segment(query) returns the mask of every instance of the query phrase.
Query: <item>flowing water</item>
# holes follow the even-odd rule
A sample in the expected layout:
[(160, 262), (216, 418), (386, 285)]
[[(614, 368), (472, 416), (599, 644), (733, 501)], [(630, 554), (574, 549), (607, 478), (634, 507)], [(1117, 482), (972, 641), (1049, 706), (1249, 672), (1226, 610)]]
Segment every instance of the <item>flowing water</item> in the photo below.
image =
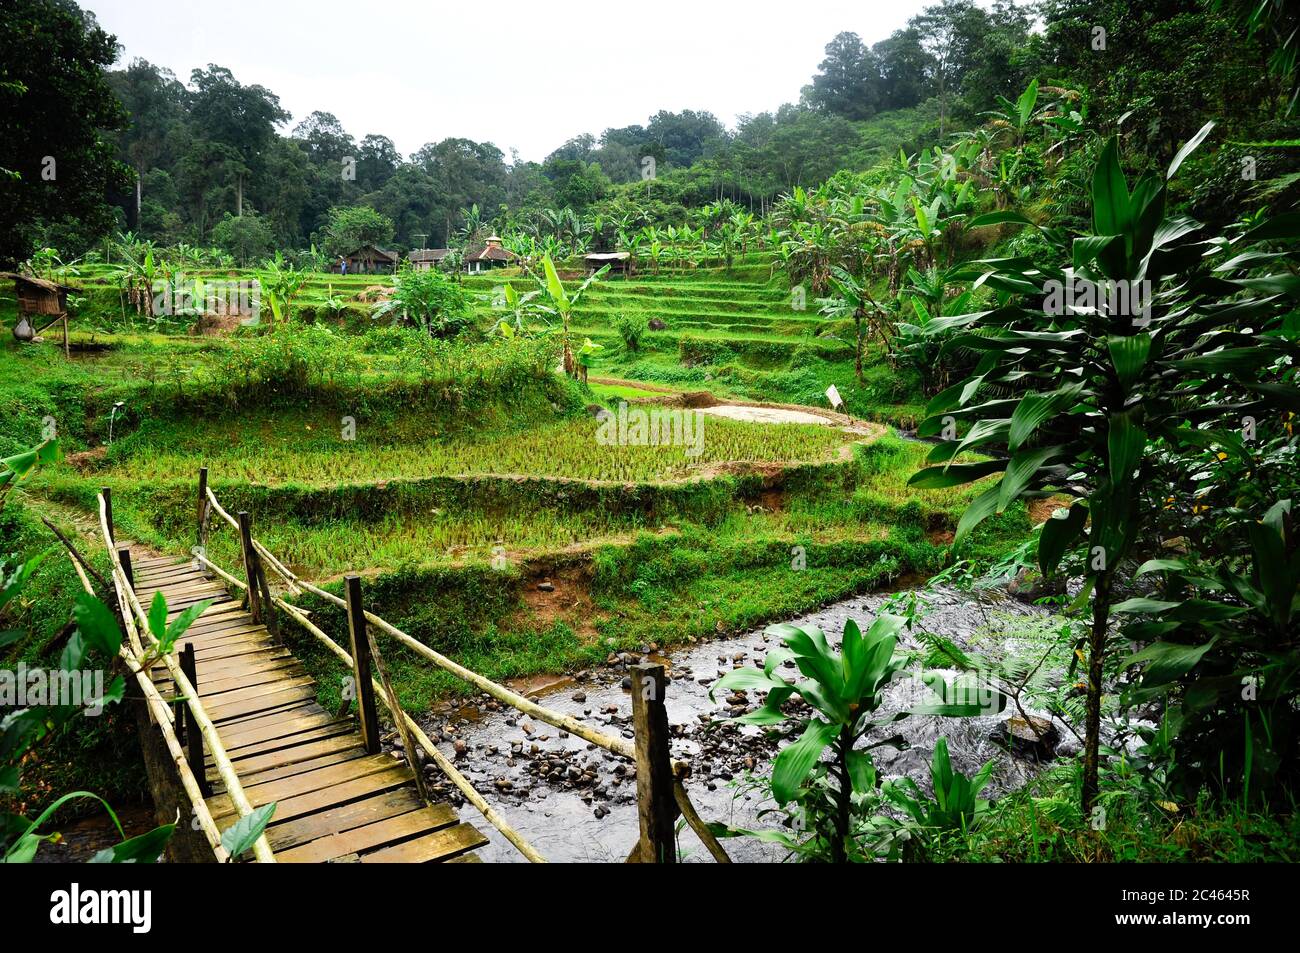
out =
[[(484, 697), (453, 713), (431, 716), (425, 726), (495, 808), (550, 861), (623, 861), (638, 837), (634, 776), (630, 763)], [(777, 638), (756, 630), (740, 636), (685, 646), (659, 657), (651, 645), (650, 660), (664, 663), (670, 677), (665, 704), (674, 735), (673, 756), (692, 764), (687, 790), (702, 818), (745, 827), (776, 827), (776, 818), (759, 816), (770, 804), (750, 776), (765, 773), (779, 744), (754, 727), (714, 722), (735, 713), (724, 698), (709, 700), (709, 688), (718, 677), (742, 664), (761, 665), (767, 649), (777, 644)], [(915, 716), (889, 726), (880, 734), (902, 734), (908, 743), (904, 749), (877, 748), (874, 759), (882, 776), (910, 775), (928, 791), (928, 764), (937, 738), (946, 735), (954, 768), (971, 775), (988, 759), (997, 763), (986, 798), (1021, 786), (1039, 767), (1034, 761), (1013, 758), (989, 736), (1005, 714), (966, 718)], [(992, 638), (1045, 613), (996, 591), (969, 592), (940, 588), (923, 593), (929, 607), (919, 625), (966, 648), (977, 638)], [(624, 666), (640, 659), (627, 655), (616, 664), (535, 690), (547, 707), (569, 714), (605, 731), (631, 738), (631, 701)], [(879, 612), (889, 596), (874, 595), (849, 599), (791, 621), (821, 627), (836, 647), (845, 621), (851, 618), (863, 623)], [(524, 858), (467, 804), (461, 812), (492, 838), (480, 854), (486, 861), (513, 862)], [(724, 846), (736, 861), (780, 859), (782, 849), (747, 838), (725, 840)], [(913, 682), (891, 685), (881, 712), (895, 711), (914, 703)], [(712, 859), (693, 833), (684, 827), (678, 841), (686, 862)], [(908, 635), (902, 646), (915, 649), (917, 642)]]

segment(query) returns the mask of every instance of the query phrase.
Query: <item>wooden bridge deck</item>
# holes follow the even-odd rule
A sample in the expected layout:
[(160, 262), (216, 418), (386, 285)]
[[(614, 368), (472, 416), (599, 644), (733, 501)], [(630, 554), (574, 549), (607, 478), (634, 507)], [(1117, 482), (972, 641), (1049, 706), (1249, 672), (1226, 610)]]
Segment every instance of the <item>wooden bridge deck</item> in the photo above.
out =
[[(480, 831), (459, 819), (450, 804), (425, 805), (416, 794), (411, 768), (386, 754), (367, 755), (353, 721), (336, 717), (315, 702), (316, 688), (299, 661), (217, 583), (210, 580), (189, 561), (132, 553), (135, 589), (146, 612), (157, 590), (166, 595), (170, 620), (195, 603), (211, 598), (216, 600), (181, 638), (178, 649), (189, 641), (195, 648), (198, 693), (235, 768), (248, 799), (255, 808), (275, 800), (278, 806), (265, 835), (279, 862), (478, 862), (475, 850), (488, 842)], [(206, 801), (220, 829), (230, 827), (237, 815), (208, 756), (205, 772), (215, 794)], [(172, 688), (167, 671), (160, 663), (152, 673), (161, 690)]]

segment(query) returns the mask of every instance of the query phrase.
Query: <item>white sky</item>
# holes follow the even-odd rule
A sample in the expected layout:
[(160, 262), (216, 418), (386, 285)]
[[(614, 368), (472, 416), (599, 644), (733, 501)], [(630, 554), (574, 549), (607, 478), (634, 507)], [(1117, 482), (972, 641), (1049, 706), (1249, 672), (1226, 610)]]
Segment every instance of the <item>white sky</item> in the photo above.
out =
[(516, 147), (523, 159), (539, 161), (573, 135), (644, 122), (655, 110), (707, 109), (731, 127), (739, 113), (766, 111), (795, 100), (822, 60), (824, 45), (840, 30), (856, 31), (869, 44), (886, 37), (927, 4), (922, 0), (748, 0), (615, 0), (611, 2), (556, 4), (525, 0), (310, 0), (79, 0), (123, 46), (121, 65), (138, 56), (172, 70), (187, 84), (191, 70), (212, 63), (230, 68), (240, 83), (265, 85), (298, 122), (315, 109), (334, 113), (356, 140), (371, 132), (389, 136), (405, 156), (426, 144), (453, 136), (494, 143), (507, 154)]

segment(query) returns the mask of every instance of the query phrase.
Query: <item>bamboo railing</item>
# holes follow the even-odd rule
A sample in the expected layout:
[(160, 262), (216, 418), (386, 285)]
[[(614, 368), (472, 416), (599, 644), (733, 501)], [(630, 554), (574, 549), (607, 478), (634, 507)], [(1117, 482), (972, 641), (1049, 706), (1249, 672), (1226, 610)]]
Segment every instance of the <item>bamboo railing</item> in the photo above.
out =
[[(158, 654), (170, 673), (175, 690), (184, 700), (193, 725), (202, 736), (229, 797), (241, 817), (251, 814), (255, 811), (245, 793), (234, 767), (225, 750), (217, 730), (201, 703), (197, 691), (174, 654)], [(144, 632), (156, 649), (159, 644), (149, 628), (148, 616), (139, 603), (130, 580), (118, 556), (109, 515), (109, 503), (102, 492), (98, 497), (100, 525), (111, 563), (113, 582), (122, 611), (122, 617), (132, 649), (140, 660), (147, 657), (138, 632)], [(253, 845), (254, 858), (261, 863), (275, 863), (275, 858), (264, 833)]]
[[(419, 656), (518, 711), (616, 755), (632, 760), (637, 764), (638, 800), (642, 836), (628, 859), (655, 862), (675, 861), (674, 820), (680, 814), (719, 863), (731, 863), (724, 849), (690, 802), (682, 780), (689, 774), (687, 765), (670, 759), (662, 666), (636, 666), (633, 672), (634, 725), (637, 735), (635, 743), (596, 729), (570, 716), (545, 707), (451, 660), (370, 611), (362, 611), (365, 620)], [(251, 551), (249, 562), (253, 563), (247, 585), (213, 564), (206, 554), (207, 516), (213, 512), (237, 531), (243, 531), (245, 525), (224, 509), (210, 487), (206, 468), (200, 471), (199, 540), (204, 551), (195, 558), (251, 595), (259, 588), (254, 579), (265, 562), (281, 577), (291, 594), (308, 593), (347, 611), (353, 610), (348, 601), (298, 577), (249, 532), (245, 539)], [(468, 801), (531, 862), (545, 861), (480, 795), (458, 769), (439, 750), (378, 680), (370, 679), (372, 692), (385, 704), (400, 730), (402, 725)], [(356, 670), (354, 658), (311, 621), (302, 609), (274, 595), (270, 601), (320, 641), (346, 665)]]
[[(201, 783), (192, 770), (181, 742), (174, 729), (172, 710), (158, 691), (147, 671), (143, 668), (134, 653), (135, 639), (119, 647), (119, 655), (136, 679), (150, 712), (160, 729), (183, 789), (192, 803), (196, 820), (217, 861), (226, 863), (231, 857), (222, 844), (220, 831), (202, 793)], [(87, 594), (95, 595), (92, 583), (75, 557), (69, 552), (69, 557)]]

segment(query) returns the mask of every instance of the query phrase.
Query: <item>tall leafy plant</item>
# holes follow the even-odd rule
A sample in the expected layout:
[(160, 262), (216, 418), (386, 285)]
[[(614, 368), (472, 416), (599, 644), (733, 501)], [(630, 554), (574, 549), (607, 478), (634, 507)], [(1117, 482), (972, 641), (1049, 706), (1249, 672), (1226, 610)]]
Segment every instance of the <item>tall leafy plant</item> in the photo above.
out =
[[(1042, 526), (1037, 556), (1044, 574), (1065, 565), (1084, 576), (1092, 605), (1088, 635), (1083, 802), (1090, 809), (1098, 793), (1103, 667), (1108, 658), (1116, 584), (1154, 521), (1153, 511), (1141, 504), (1159, 452), (1221, 444), (1233, 440), (1244, 419), (1276, 421), (1282, 409), (1300, 407), (1300, 391), (1280, 381), (1280, 367), (1297, 352), (1287, 318), (1300, 294), (1300, 279), (1289, 266), (1295, 254), (1268, 250), (1264, 244), (1300, 238), (1300, 215), (1281, 216), (1243, 232), (1210, 235), (1198, 222), (1169, 209), (1168, 182), (1212, 129), (1209, 123), (1177, 153), (1164, 176), (1146, 175), (1130, 188), (1120, 164), (1118, 142), (1112, 138), (1100, 155), (1092, 179), (1092, 233), (1075, 237), (1048, 228), (1042, 231), (1054, 254), (1042, 263), (1018, 258), (985, 261), (978, 282), (999, 292), (999, 306), (992, 310), (931, 320), (928, 333), (960, 331), (947, 347), (967, 349), (980, 357), (973, 373), (932, 400), (921, 433), (942, 438), (911, 483), (923, 487), (954, 486), (1000, 472), (1001, 478), (972, 501), (956, 529), (959, 544), (979, 522), (1020, 500), (1062, 495), (1069, 500)], [(1016, 211), (986, 214), (971, 224), (1034, 223)], [(1003, 452), (982, 462), (957, 462), (963, 453), (990, 450)]]
[[(722, 691), (740, 689), (766, 691), (763, 706), (737, 719), (740, 723), (771, 726), (791, 720), (800, 730), (800, 737), (779, 752), (773, 764), (770, 788), (775, 802), (793, 812), (798, 827), (807, 833), (799, 839), (778, 833), (775, 838), (800, 855), (842, 862), (872, 857), (876, 835), (873, 802), (878, 782), (870, 749), (900, 743), (897, 735), (870, 741), (871, 732), (917, 714), (964, 717), (1001, 711), (1006, 698), (970, 680), (950, 685), (936, 674), (921, 675), (929, 697), (905, 709), (879, 714), (888, 686), (902, 677), (910, 659), (898, 650), (899, 635), (909, 621), (904, 617), (882, 613), (864, 633), (853, 619), (845, 623), (840, 652), (833, 650), (820, 628), (778, 624), (767, 631), (781, 638), (786, 647), (768, 651), (762, 669), (740, 668), (728, 673), (712, 687), (710, 698)], [(791, 660), (803, 678), (791, 683), (781, 676), (780, 667)], [(787, 711), (785, 705), (797, 696), (808, 706)]]

